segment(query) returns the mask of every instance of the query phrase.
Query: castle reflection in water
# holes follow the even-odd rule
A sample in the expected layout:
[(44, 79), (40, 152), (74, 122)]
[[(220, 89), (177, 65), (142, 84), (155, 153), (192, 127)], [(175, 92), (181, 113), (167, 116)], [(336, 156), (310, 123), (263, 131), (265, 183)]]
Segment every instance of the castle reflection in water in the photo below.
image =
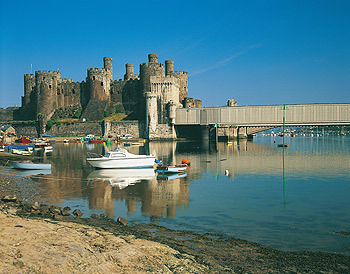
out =
[[(189, 190), (191, 181), (199, 178), (208, 173), (213, 173), (219, 176), (225, 176), (225, 170), (229, 171), (229, 175), (232, 181), (237, 174), (281, 174), (281, 149), (277, 149), (275, 145), (269, 145), (241, 140), (230, 145), (219, 143), (218, 148), (208, 143), (194, 142), (155, 142), (147, 143), (143, 146), (138, 146), (127, 148), (131, 152), (137, 154), (146, 154), (151, 153), (166, 164), (173, 164), (180, 163), (184, 157), (191, 160), (191, 166), (187, 173), (179, 178), (163, 178), (157, 177), (152, 170), (95, 170), (86, 161), (86, 152), (92, 152), (104, 154), (107, 149), (114, 149), (115, 144), (108, 148), (102, 145), (72, 144), (63, 144), (57, 143), (52, 154), (45, 154), (45, 158), (53, 163), (52, 174), (32, 178), (40, 184), (40, 191), (45, 202), (53, 204), (64, 204), (64, 201), (77, 201), (84, 200), (88, 202), (89, 209), (96, 210), (102, 210), (108, 217), (117, 218), (118, 213), (115, 205), (118, 200), (124, 202), (127, 208), (128, 214), (133, 214), (139, 208), (143, 216), (149, 216), (151, 221), (160, 218), (175, 218), (177, 208), (189, 206), (190, 200)], [(321, 172), (330, 172), (332, 168), (342, 166), (346, 161), (338, 154), (331, 159), (323, 157), (322, 152), (309, 156), (305, 154), (301, 162), (299, 155), (293, 155), (293, 151), (289, 151), (286, 161), (286, 172), (290, 173), (297, 172), (308, 172), (315, 169)]]

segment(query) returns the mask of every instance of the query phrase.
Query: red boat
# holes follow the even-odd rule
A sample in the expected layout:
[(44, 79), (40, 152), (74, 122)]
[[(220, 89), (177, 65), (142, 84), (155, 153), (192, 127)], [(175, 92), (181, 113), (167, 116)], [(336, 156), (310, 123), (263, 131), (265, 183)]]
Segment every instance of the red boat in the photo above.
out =
[(21, 143), (26, 144), (31, 143), (31, 140), (29, 138), (25, 137), (22, 137), (20, 138), (16, 140), (15, 139), (15, 143)]
[(90, 140), (89, 143), (92, 144), (100, 144), (104, 142), (104, 140), (96, 139), (92, 139), (94, 140)]

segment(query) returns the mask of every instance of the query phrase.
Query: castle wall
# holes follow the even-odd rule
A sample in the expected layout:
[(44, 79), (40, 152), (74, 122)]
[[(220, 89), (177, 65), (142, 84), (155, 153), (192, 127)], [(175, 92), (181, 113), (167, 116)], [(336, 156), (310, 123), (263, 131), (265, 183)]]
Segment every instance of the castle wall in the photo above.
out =
[(130, 79), (127, 81), (114, 81), (111, 87), (111, 101), (114, 105), (118, 107), (118, 112), (133, 111), (137, 111), (139, 110), (141, 94), (140, 89), (140, 80), (136, 79)]
[(140, 122), (136, 120), (130, 121), (106, 121), (105, 119), (104, 124), (104, 136), (106, 137), (109, 135), (113, 135), (111, 136), (116, 137), (118, 135), (123, 136), (121, 135), (129, 134), (134, 135), (135, 138), (141, 138), (145, 137), (143, 136), (145, 126), (143, 122)]
[(51, 127), (52, 128), (45, 133), (57, 136), (85, 136), (89, 134), (92, 134), (98, 136), (102, 136), (102, 127), (100, 123), (96, 122), (73, 123), (66, 122), (68, 123), (61, 123), (55, 124)]

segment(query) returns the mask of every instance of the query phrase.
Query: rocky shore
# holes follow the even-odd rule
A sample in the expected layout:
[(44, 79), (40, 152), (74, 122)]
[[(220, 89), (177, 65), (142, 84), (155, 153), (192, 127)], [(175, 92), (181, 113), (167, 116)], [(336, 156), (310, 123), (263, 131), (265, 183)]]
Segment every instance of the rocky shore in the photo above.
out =
[(126, 220), (115, 221), (103, 216), (94, 215), (87, 218), (82, 218), (81, 212), (72, 209), (42, 204), (34, 182), (28, 178), (19, 179), (0, 173), (0, 273), (107, 273), (111, 272), (122, 273), (226, 273), (350, 273), (350, 256), (317, 252), (283, 252), (239, 239), (227, 238), (221, 235), (207, 234), (203, 235), (184, 231), (174, 231), (155, 225), (126, 225)]

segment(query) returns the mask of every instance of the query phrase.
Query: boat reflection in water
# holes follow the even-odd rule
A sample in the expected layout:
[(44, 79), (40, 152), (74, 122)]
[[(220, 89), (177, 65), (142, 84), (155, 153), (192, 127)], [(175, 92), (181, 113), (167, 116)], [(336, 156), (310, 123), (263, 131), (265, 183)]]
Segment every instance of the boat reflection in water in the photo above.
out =
[(109, 184), (114, 187), (121, 189), (123, 189), (130, 185), (134, 185), (134, 184), (143, 180), (152, 180), (156, 176), (153, 168), (138, 168), (140, 169), (133, 168), (135, 169), (101, 169), (92, 171), (88, 176), (88, 180), (101, 180)]
[(28, 176), (44, 175), (50, 175), (51, 173), (51, 169), (39, 169), (37, 170), (20, 170), (19, 173), (21, 176), (26, 176), (30, 177)]
[(175, 179), (182, 178), (187, 176), (187, 173), (185, 172), (181, 172), (183, 173), (162, 173), (157, 175), (157, 179), (163, 181), (163, 180), (167, 181)]

